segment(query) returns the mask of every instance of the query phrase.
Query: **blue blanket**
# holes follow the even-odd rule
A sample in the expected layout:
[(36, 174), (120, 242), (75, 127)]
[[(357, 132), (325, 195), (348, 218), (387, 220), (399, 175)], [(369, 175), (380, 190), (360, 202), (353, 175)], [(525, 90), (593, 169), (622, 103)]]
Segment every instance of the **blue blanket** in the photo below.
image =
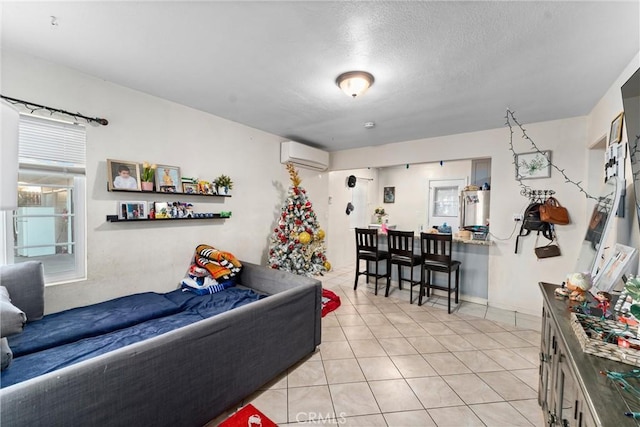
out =
[[(94, 305), (45, 316), (42, 320), (31, 323), (32, 326), (42, 322), (44, 326), (38, 326), (39, 335), (32, 332), (31, 339), (42, 340), (47, 345), (37, 342), (31, 343), (30, 348), (42, 348), (15, 358), (9, 368), (1, 372), (0, 387), (6, 387), (143, 340), (156, 336), (266, 297), (251, 290), (233, 287), (217, 293), (202, 296), (178, 290), (165, 294), (146, 293), (121, 298)], [(61, 329), (52, 334), (59, 337), (59, 343), (52, 346), (53, 339), (48, 338), (46, 325), (53, 325), (59, 328), (65, 325), (71, 326), (76, 332), (63, 336)], [(162, 307), (155, 316), (130, 313), (138, 310), (142, 312), (147, 311), (144, 304), (138, 305), (146, 298), (152, 306)], [(80, 336), (79, 330), (84, 323), (94, 334), (68, 341), (70, 336)], [(73, 319), (84, 322), (76, 325), (69, 319), (63, 319), (63, 313), (70, 313)], [(88, 317), (93, 307), (97, 307), (98, 318), (94, 320)], [(95, 334), (99, 328), (93, 325), (99, 325), (110, 332)], [(139, 319), (147, 318), (131, 325), (131, 314)], [(109, 317), (114, 318), (110, 328), (106, 326)], [(167, 304), (163, 304), (156, 297), (163, 298)], [(113, 317), (108, 315), (107, 310), (112, 310)], [(118, 328), (113, 325), (128, 325)], [(128, 317), (128, 321), (119, 318)]]
[(44, 316), (40, 321), (27, 323), (22, 333), (8, 338), (10, 347), (16, 357), (58, 346), (85, 338), (96, 336), (127, 327), (155, 318), (171, 315), (180, 311), (180, 307), (168, 299), (162, 294), (147, 292), (118, 298), (88, 306), (76, 308)]

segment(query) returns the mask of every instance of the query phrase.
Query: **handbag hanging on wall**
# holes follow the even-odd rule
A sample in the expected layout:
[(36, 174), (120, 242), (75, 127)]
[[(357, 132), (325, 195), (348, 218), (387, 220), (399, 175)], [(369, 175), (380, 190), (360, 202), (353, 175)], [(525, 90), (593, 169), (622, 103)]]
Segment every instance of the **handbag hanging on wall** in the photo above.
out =
[[(553, 257), (561, 256), (560, 246), (557, 243), (557, 237), (554, 230), (552, 230), (553, 236), (553, 240), (548, 244), (544, 246), (534, 248), (534, 251), (538, 259), (548, 258)], [(537, 237), (536, 239), (536, 245), (537, 243)]]
[(557, 199), (553, 197), (549, 197), (539, 208), (541, 220), (550, 223), (560, 225), (565, 225), (570, 223), (568, 211), (565, 207), (561, 206)]

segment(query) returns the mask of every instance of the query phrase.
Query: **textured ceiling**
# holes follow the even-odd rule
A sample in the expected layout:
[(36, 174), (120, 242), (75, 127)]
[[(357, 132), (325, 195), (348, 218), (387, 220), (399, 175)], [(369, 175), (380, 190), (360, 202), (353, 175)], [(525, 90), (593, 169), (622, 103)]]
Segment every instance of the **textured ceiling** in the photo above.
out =
[[(516, 111), (521, 122), (535, 122), (587, 114), (640, 49), (640, 1), (509, 2), (395, 2), (253, 1), (219, 2), (204, 1), (122, 2), (101, 1), (67, 2), (2, 2), (2, 48), (31, 54), (143, 92), (158, 96), (281, 136), (312, 144), (330, 151), (503, 127), (506, 107)], [(334, 85), (337, 74), (359, 68), (373, 73), (376, 82), (362, 98), (350, 99)], [(3, 86), (4, 95), (21, 98), (8, 87)], [(377, 123), (374, 129), (363, 128), (368, 120)], [(53, 15), (57, 25), (50, 24)]]

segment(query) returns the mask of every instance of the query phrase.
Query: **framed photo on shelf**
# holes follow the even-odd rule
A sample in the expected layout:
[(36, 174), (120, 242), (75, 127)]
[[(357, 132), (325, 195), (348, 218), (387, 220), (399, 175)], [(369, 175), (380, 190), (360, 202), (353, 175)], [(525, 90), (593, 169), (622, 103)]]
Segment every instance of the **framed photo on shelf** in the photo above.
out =
[(624, 112), (621, 112), (612, 122), (611, 124), (609, 138), (609, 146), (616, 144), (621, 142), (622, 136), (622, 128), (623, 122)]
[(155, 219), (162, 219), (171, 218), (171, 212), (169, 204), (166, 202), (155, 202), (154, 205), (155, 215)]
[(631, 266), (632, 262), (635, 258), (637, 253), (637, 249), (632, 247), (627, 246), (616, 243), (613, 251), (610, 256), (602, 267), (598, 272), (593, 280), (592, 294), (595, 294), (599, 291), (610, 292), (614, 290), (623, 276)]
[(125, 220), (145, 219), (148, 217), (147, 202), (145, 201), (119, 201), (117, 207), (118, 205), (118, 219)]
[(198, 184), (190, 183), (182, 183), (183, 191), (183, 193), (188, 194), (199, 194), (198, 188)]
[(141, 185), (139, 163), (135, 162), (110, 159), (107, 159), (107, 164), (108, 186), (109, 190), (120, 190), (141, 191)]
[(157, 191), (167, 193), (182, 193), (182, 185), (180, 172), (180, 168), (175, 166), (162, 165), (158, 165), (155, 173), (156, 187)]
[(551, 176), (551, 150), (546, 150), (544, 151), (539, 151), (516, 154), (516, 179), (525, 179), (548, 178)]
[(384, 187), (383, 192), (383, 202), (386, 203), (395, 203), (395, 187)]

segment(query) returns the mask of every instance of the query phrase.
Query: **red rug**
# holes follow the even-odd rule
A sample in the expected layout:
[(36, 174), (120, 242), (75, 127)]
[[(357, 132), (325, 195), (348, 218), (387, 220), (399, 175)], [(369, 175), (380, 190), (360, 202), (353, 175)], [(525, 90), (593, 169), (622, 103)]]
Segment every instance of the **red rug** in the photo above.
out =
[(333, 292), (329, 290), (322, 288), (322, 317), (331, 312), (337, 309), (341, 305), (340, 297)]
[(218, 427), (277, 427), (277, 425), (251, 404), (248, 404), (221, 423)]

